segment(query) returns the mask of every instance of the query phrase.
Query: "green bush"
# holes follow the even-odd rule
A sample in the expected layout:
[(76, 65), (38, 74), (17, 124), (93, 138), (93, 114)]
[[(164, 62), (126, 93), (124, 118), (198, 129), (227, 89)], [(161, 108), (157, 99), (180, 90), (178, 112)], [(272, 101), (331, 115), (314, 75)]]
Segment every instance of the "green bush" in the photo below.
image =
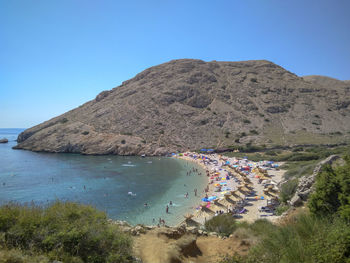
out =
[(34, 205), (27, 206), (23, 206), (15, 204), (10, 204), (0, 207), (0, 236), (4, 236), (1, 240), (2, 245), (10, 249), (18, 249), (32, 253), (36, 253), (45, 255), (50, 259), (62, 260), (64, 262), (87, 262), (91, 263), (114, 262), (130, 262), (131, 254), (131, 241), (130, 237), (122, 233), (117, 226), (108, 223), (106, 214), (91, 207), (68, 202), (67, 203), (57, 202), (46, 208), (39, 207)]
[(289, 206), (288, 205), (284, 205), (283, 204), (279, 205), (276, 209), (276, 215), (280, 216), (281, 215), (289, 209)]
[(22, 252), (24, 251), (12, 249), (10, 250), (4, 249), (0, 249), (0, 263), (47, 263), (52, 262), (45, 256), (41, 255), (37, 256), (33, 255), (27, 255)]
[(350, 252), (350, 225), (343, 220), (337, 219), (331, 221), (324, 218), (318, 218), (311, 215), (303, 214), (297, 217), (292, 223), (281, 225), (274, 225), (270, 223), (262, 222), (251, 224), (248, 228), (258, 228), (256, 232), (259, 236), (260, 240), (257, 245), (251, 248), (247, 256), (235, 256), (229, 259), (226, 259), (222, 262), (229, 263), (278, 263), (283, 262), (287, 263), (302, 262), (311, 262), (325, 263), (329, 262), (336, 263), (343, 263), (350, 262), (349, 258)]
[(216, 232), (223, 236), (228, 236), (233, 233), (237, 226), (236, 222), (232, 215), (227, 214), (223, 214), (214, 217), (209, 220), (205, 222), (205, 229), (210, 232)]
[(280, 197), (281, 202), (282, 202), (286, 204), (288, 200), (290, 200), (292, 196), (293, 196), (296, 191), (298, 184), (298, 179), (293, 179), (288, 181), (281, 186)]
[(338, 262), (350, 262), (348, 257), (350, 250), (350, 230), (349, 225), (342, 221), (331, 222), (327, 220), (318, 218), (308, 215), (300, 215), (293, 224), (281, 226), (276, 226), (275, 229), (271, 230), (264, 235), (259, 245), (253, 248), (249, 257), (256, 262), (267, 262), (271, 263), (276, 262)]
[(309, 154), (295, 153), (297, 154), (292, 154), (292, 155), (288, 157), (287, 161), (305, 161), (316, 160), (320, 159), (320, 156), (316, 154)]
[(250, 130), (250, 133), (254, 135), (258, 135), (259, 133), (259, 132), (253, 129), (254, 130)]
[(310, 211), (314, 214), (318, 216), (325, 216), (332, 215), (336, 213), (346, 220), (350, 221), (350, 156), (345, 157), (346, 163), (345, 165), (333, 169), (332, 167), (328, 165), (323, 168), (323, 172), (319, 175), (316, 181), (316, 185), (314, 193), (310, 196), (309, 205)]
[(59, 121), (63, 124), (68, 122), (68, 119), (66, 118), (63, 118)]

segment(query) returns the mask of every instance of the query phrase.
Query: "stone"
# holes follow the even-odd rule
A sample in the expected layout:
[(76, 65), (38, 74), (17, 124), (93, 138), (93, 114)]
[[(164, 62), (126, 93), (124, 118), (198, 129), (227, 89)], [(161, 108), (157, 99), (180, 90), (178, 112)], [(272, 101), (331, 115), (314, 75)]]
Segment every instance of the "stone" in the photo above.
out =
[(0, 143), (8, 143), (8, 139), (6, 138), (2, 138), (1, 140), (0, 138)]
[(301, 203), (303, 203), (301, 198), (297, 195), (295, 195), (295, 197), (294, 195), (290, 201), (290, 205), (293, 206), (299, 206), (303, 204)]
[(186, 227), (186, 232), (192, 233), (193, 234), (197, 234), (198, 232), (198, 228), (193, 226), (189, 226), (191, 227)]
[(217, 238), (218, 234), (215, 232), (210, 232), (209, 231), (208, 236), (216, 236)]

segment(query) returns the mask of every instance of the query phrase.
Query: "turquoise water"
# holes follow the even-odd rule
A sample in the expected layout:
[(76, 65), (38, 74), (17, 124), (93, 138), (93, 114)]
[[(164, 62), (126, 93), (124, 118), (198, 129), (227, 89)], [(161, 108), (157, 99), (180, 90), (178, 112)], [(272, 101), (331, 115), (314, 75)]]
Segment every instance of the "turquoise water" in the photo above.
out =
[[(0, 138), (5, 137), (9, 139), (9, 143), (0, 145), (0, 204), (11, 201), (26, 203), (33, 201), (38, 204), (47, 204), (58, 199), (63, 200), (75, 201), (92, 205), (106, 212), (110, 218), (124, 220), (134, 224), (140, 223), (151, 224), (154, 217), (157, 223), (159, 218), (164, 218), (167, 224), (174, 225), (183, 220), (183, 214), (193, 211), (193, 207), (200, 203), (200, 197), (194, 197), (193, 189), (197, 188), (199, 194), (206, 187), (206, 179), (201, 168), (191, 163), (172, 158), (104, 156), (87, 156), (75, 154), (35, 153), (34, 152), (12, 149), (18, 134), (23, 129), (0, 129)], [(192, 172), (190, 176), (185, 175), (193, 168), (197, 168), (203, 174), (200, 176)], [(169, 208), (170, 213), (166, 214), (165, 209), (170, 200), (175, 204)], [(189, 195), (188, 200), (184, 196), (187, 191)], [(148, 203), (148, 207), (144, 207), (144, 203)], [(132, 191), (132, 195), (127, 193)]]

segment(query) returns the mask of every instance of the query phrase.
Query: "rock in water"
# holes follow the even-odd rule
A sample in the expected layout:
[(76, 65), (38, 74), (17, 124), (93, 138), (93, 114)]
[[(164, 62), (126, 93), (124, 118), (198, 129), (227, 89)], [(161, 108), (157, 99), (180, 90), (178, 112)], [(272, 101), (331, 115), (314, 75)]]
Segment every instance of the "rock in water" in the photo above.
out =
[(0, 138), (0, 143), (8, 143), (8, 139), (6, 138), (2, 138), (1, 140)]
[(315, 76), (302, 78), (269, 61), (218, 62), (205, 62), (200, 60), (180, 59), (149, 68), (114, 89), (102, 92), (94, 99), (62, 115), (26, 130), (18, 136), (18, 144), (15, 148), (37, 151), (60, 152), (70, 152), (88, 154), (151, 155), (160, 155), (176, 151), (193, 150), (207, 147), (224, 148), (235, 143), (272, 144), (283, 144), (324, 143), (331, 142), (335, 138), (349, 136), (350, 124), (350, 82), (329, 80)]

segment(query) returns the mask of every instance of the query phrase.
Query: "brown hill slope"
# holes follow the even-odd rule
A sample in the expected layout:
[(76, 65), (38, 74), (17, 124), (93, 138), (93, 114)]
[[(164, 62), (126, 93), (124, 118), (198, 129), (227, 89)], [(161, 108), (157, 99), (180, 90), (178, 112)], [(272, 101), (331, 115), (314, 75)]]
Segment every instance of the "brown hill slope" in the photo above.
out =
[(309, 82), (311, 82), (315, 84), (327, 87), (344, 87), (342, 88), (349, 86), (349, 85), (348, 81), (343, 81), (329, 77), (325, 76), (315, 75), (310, 75), (306, 76), (303, 76), (303, 79)]
[(335, 134), (347, 134), (350, 129), (350, 84), (343, 87), (324, 86), (304, 79), (268, 61), (216, 62), (206, 62), (199, 60), (183, 59), (173, 61), (149, 68), (110, 91), (103, 91), (94, 99), (77, 108), (25, 131), (19, 135), (17, 148), (27, 149), (35, 151), (64, 152), (74, 152), (88, 154), (162, 154), (178, 150), (197, 149), (204, 147), (223, 147), (234, 144), (234, 140), (244, 143), (250, 142), (257, 143), (283, 144), (332, 142), (338, 139)]

